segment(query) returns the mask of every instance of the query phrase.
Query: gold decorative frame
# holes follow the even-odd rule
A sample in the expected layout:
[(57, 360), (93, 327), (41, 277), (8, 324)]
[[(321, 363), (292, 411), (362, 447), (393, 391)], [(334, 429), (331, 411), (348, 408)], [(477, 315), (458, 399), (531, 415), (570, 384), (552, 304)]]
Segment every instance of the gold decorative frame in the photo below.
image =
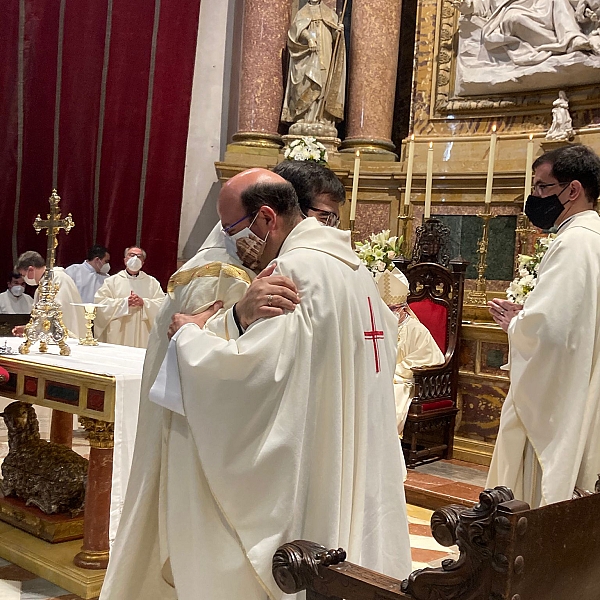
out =
[(433, 78), (430, 102), (430, 120), (445, 119), (451, 114), (458, 115), (462, 118), (480, 118), (511, 114), (518, 115), (529, 115), (549, 112), (560, 89), (567, 89), (568, 93), (571, 113), (576, 111), (597, 109), (600, 92), (600, 83), (580, 86), (563, 86), (513, 95), (501, 94), (486, 96), (456, 96), (454, 92), (456, 69), (456, 58), (458, 47), (458, 31), (459, 13), (449, 0), (438, 0), (436, 13), (438, 16), (435, 35), (433, 65)]

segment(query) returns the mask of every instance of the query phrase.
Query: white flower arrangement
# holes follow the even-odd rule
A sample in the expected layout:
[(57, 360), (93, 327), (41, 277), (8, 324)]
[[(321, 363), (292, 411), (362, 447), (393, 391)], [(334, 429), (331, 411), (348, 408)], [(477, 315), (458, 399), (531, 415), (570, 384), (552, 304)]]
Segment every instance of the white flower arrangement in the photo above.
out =
[(293, 140), (287, 149), (284, 152), (284, 160), (310, 161), (314, 161), (320, 164), (327, 164), (328, 158), (326, 148), (322, 143), (317, 141), (315, 137), (303, 137)]
[(538, 274), (540, 263), (548, 248), (555, 238), (552, 234), (546, 237), (540, 237), (535, 242), (533, 255), (518, 255), (518, 274), (506, 290), (507, 298), (513, 302), (522, 305), (535, 287), (537, 283)]
[(371, 234), (366, 242), (355, 242), (355, 250), (359, 258), (372, 273), (382, 272), (394, 269), (393, 259), (400, 256), (402, 237), (394, 236), (390, 237), (390, 230), (385, 230), (377, 234)]

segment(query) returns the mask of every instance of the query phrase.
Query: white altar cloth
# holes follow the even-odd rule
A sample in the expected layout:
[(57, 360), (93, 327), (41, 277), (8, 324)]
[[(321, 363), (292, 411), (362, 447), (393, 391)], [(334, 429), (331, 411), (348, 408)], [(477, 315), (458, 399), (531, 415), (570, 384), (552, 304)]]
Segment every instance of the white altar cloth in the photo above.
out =
[[(35, 345), (31, 350), (29, 355), (15, 354), (9, 357), (32, 363), (57, 366), (85, 372), (114, 377), (116, 382), (114, 426), (114, 446), (109, 537), (111, 547), (114, 540), (121, 513), (131, 466), (137, 423), (142, 370), (146, 349), (101, 343), (96, 347), (80, 346), (75, 338), (66, 341), (71, 349), (71, 356), (60, 356), (58, 346), (48, 346), (48, 353), (40, 353)], [(0, 338), (0, 348), (6, 344), (14, 350), (23, 342), (23, 338)]]

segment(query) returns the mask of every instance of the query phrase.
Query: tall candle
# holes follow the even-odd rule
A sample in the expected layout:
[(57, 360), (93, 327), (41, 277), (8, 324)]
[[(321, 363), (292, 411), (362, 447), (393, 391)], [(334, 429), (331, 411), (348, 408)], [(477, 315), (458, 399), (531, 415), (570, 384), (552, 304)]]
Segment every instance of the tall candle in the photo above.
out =
[(358, 149), (355, 154), (354, 168), (353, 177), (353, 185), (352, 189), (351, 202), (350, 221), (354, 222), (356, 219), (357, 199), (359, 179), (360, 163), (360, 152)]
[(414, 157), (415, 146), (414, 141), (414, 134), (412, 134), (409, 143), (407, 165), (404, 204), (406, 206), (410, 205), (410, 200), (412, 184)]
[(530, 134), (528, 143), (527, 148), (526, 160), (525, 173), (524, 196), (524, 209), (527, 199), (528, 195), (531, 193), (532, 177), (533, 153), (534, 149), (533, 140), (533, 134)]
[(492, 129), (492, 135), (491, 133), (489, 152), (488, 168), (486, 184), (485, 201), (486, 205), (491, 203), (494, 169), (497, 137), (496, 130), (496, 125), (494, 125)]
[(424, 218), (426, 219), (430, 218), (431, 208), (432, 185), (433, 173), (433, 142), (430, 142), (428, 151), (427, 160), (426, 182), (425, 205), (424, 214)]

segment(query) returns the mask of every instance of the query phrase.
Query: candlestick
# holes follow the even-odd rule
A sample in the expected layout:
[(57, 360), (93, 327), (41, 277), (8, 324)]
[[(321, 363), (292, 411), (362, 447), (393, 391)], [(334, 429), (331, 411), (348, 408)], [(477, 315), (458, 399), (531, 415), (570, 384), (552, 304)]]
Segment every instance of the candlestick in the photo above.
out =
[(404, 205), (410, 205), (410, 199), (412, 184), (414, 157), (415, 146), (414, 141), (414, 134), (412, 134), (409, 143), (407, 165), (405, 190)]
[(467, 295), (467, 304), (478, 306), (487, 306), (487, 282), (485, 277), (485, 273), (487, 268), (487, 258), (489, 239), (489, 221), (496, 215), (491, 215), (489, 203), (485, 209), (485, 213), (476, 215), (483, 220), (482, 237), (479, 239), (477, 252), (479, 255), (479, 259), (477, 268), (478, 276), (476, 283), (476, 289), (470, 291)]
[(358, 149), (355, 154), (352, 191), (351, 200), (351, 208), (350, 215), (351, 229), (354, 229), (354, 223), (356, 218), (357, 202), (358, 186), (359, 182), (360, 160), (360, 152)]
[(533, 154), (534, 149), (533, 142), (533, 134), (530, 134), (529, 139), (527, 146), (526, 164), (525, 171), (524, 198), (524, 208), (528, 197), (531, 192), (532, 176)]
[(433, 142), (429, 142), (429, 146), (427, 160), (426, 183), (425, 204), (424, 215), (424, 219), (430, 218), (431, 208), (432, 183), (433, 173)]
[(489, 152), (488, 168), (486, 184), (485, 201), (486, 204), (490, 204), (491, 200), (493, 184), (493, 178), (495, 158), (496, 146), (497, 139), (496, 128), (495, 124), (492, 129), (492, 135), (491, 133)]

